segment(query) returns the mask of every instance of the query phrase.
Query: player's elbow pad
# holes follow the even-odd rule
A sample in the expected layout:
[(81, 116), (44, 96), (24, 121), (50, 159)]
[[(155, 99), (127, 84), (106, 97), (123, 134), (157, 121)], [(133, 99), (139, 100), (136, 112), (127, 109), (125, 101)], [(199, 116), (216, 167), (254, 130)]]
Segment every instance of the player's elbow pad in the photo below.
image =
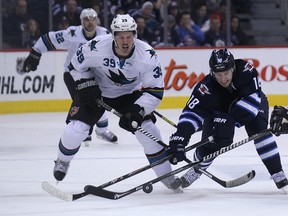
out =
[(229, 113), (233, 118), (236, 122), (236, 126), (239, 127), (240, 127), (247, 124), (251, 121), (258, 115), (259, 111), (259, 107), (261, 103), (261, 97), (259, 92), (243, 97), (234, 104), (231, 107)]

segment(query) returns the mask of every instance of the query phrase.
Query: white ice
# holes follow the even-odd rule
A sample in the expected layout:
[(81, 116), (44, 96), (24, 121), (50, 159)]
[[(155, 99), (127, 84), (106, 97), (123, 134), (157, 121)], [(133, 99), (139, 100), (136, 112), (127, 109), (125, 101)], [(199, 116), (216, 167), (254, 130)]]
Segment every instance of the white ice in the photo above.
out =
[[(0, 115), (0, 215), (11, 216), (60, 216), (98, 215), (109, 216), (115, 215), (120, 216), (136, 215), (155, 216), (184, 216), (188, 215), (203, 216), (232, 216), (270, 216), (275, 215), (280, 216), (287, 215), (288, 205), (288, 195), (276, 187), (258, 156), (252, 142), (246, 144), (222, 155), (217, 158), (208, 170), (222, 179), (229, 180), (243, 175), (252, 169), (256, 171), (256, 175), (254, 179), (246, 184), (235, 188), (224, 188), (203, 175), (181, 194), (174, 194), (159, 183), (155, 184), (152, 193), (146, 194), (142, 190), (117, 200), (110, 200), (90, 195), (71, 202), (67, 202), (54, 197), (45, 192), (40, 186), (44, 180), (56, 185), (52, 172), (57, 152), (58, 141), (65, 123), (66, 113), (41, 113)], [(100, 185), (148, 164), (142, 152), (142, 148), (133, 135), (118, 127), (118, 117), (109, 112), (109, 129), (116, 133), (119, 139), (118, 144), (110, 144), (100, 140), (93, 133), (93, 143), (88, 147), (82, 146), (72, 162), (66, 178), (56, 186), (62, 190), (73, 193), (83, 192), (83, 187), (88, 184)], [(155, 177), (153, 170), (148, 170), (143, 173), (109, 187), (107, 189), (118, 191), (124, 191), (143, 183)], [(276, 138), (282, 159), (283, 168), (288, 174), (288, 135), (282, 135)], [(168, 143), (168, 138), (176, 130), (170, 125), (158, 117), (157, 124), (161, 131), (164, 143)], [(181, 109), (160, 109), (159, 112), (176, 123)], [(244, 129), (237, 129), (234, 141), (238, 141), (247, 137)], [(190, 144), (200, 141), (200, 133), (191, 136)], [(193, 149), (188, 155), (191, 159)]]

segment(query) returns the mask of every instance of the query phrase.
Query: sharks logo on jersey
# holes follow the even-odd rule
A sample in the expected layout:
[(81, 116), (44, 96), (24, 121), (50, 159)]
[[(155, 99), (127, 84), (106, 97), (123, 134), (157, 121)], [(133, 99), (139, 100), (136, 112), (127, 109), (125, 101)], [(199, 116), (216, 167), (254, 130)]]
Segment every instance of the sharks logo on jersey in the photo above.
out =
[(89, 45), (91, 51), (97, 51), (96, 45), (99, 41), (100, 40), (96, 41), (97, 40), (92, 40), (90, 44)]
[(154, 57), (152, 56), (157, 57), (157, 54), (155, 50), (153, 49), (149, 49), (145, 51), (148, 52), (149, 52), (150, 56), (151, 54), (150, 58)]
[(118, 68), (119, 75), (113, 72), (112, 70), (108, 69), (110, 74), (110, 76), (107, 75), (107, 77), (117, 85), (120, 86), (130, 84), (134, 82), (139, 77), (127, 78), (126, 78), (122, 72)]
[(76, 29), (72, 29), (71, 28), (70, 33), (72, 37), (77, 35), (75, 33)]

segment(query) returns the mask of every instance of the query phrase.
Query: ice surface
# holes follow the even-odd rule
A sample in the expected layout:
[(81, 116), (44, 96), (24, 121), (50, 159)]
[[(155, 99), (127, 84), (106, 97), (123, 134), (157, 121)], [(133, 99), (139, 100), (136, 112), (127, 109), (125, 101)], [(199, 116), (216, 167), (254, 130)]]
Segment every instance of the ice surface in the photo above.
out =
[[(52, 172), (57, 153), (57, 147), (67, 113), (41, 113), (0, 115), (0, 215), (11, 216), (42, 216), (46, 215), (53, 216), (99, 215), (104, 216), (117, 215), (173, 216), (177, 215), (182, 216), (190, 215), (201, 216), (232, 216), (270, 216), (274, 215), (281, 216), (287, 214), (288, 206), (288, 195), (277, 189), (257, 154), (252, 142), (219, 156), (208, 170), (222, 179), (229, 180), (240, 176), (253, 169), (256, 171), (256, 177), (246, 184), (235, 188), (223, 188), (204, 175), (181, 194), (173, 194), (160, 183), (155, 184), (153, 192), (149, 194), (140, 191), (118, 200), (110, 200), (90, 195), (73, 202), (66, 202), (50, 195), (41, 189), (41, 182), (47, 181), (55, 185), (55, 181)], [(88, 184), (100, 185), (148, 164), (141, 147), (133, 135), (118, 127), (118, 117), (109, 112), (109, 129), (117, 135), (119, 139), (118, 144), (110, 144), (97, 138), (94, 132), (92, 144), (88, 147), (82, 146), (72, 162), (68, 173), (64, 181), (59, 183), (57, 187), (67, 192), (78, 193), (83, 192), (83, 187)], [(148, 170), (143, 173), (109, 187), (107, 189), (118, 191), (124, 191), (143, 183), (155, 177), (153, 170)], [(276, 138), (282, 158), (283, 169), (288, 173), (288, 134)], [(158, 117), (157, 124), (161, 131), (164, 143), (168, 143), (168, 138), (176, 130), (170, 125)], [(160, 109), (159, 112), (176, 123), (181, 109)], [(234, 141), (238, 141), (247, 137), (244, 129), (237, 129)], [(190, 144), (200, 141), (200, 132), (192, 136)], [(190, 151), (188, 155), (191, 159), (192, 151)]]

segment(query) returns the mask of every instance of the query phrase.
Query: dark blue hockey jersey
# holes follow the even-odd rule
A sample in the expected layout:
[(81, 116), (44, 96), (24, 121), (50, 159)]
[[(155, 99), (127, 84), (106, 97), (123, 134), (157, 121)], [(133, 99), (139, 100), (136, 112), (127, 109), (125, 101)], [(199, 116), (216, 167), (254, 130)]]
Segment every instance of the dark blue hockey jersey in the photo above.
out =
[(189, 137), (200, 128), (205, 118), (212, 116), (215, 112), (219, 112), (229, 114), (235, 121), (237, 126), (239, 127), (248, 123), (255, 117), (257, 116), (260, 109), (261, 102), (261, 98), (266, 97), (261, 90), (260, 83), (258, 80), (258, 73), (251, 63), (245, 61), (240, 59), (235, 59), (235, 70), (233, 74), (232, 82), (228, 88), (222, 87), (211, 74), (205, 76), (205, 78), (195, 86), (189, 99), (179, 118), (178, 127), (178, 131), (180, 130), (185, 135)]

